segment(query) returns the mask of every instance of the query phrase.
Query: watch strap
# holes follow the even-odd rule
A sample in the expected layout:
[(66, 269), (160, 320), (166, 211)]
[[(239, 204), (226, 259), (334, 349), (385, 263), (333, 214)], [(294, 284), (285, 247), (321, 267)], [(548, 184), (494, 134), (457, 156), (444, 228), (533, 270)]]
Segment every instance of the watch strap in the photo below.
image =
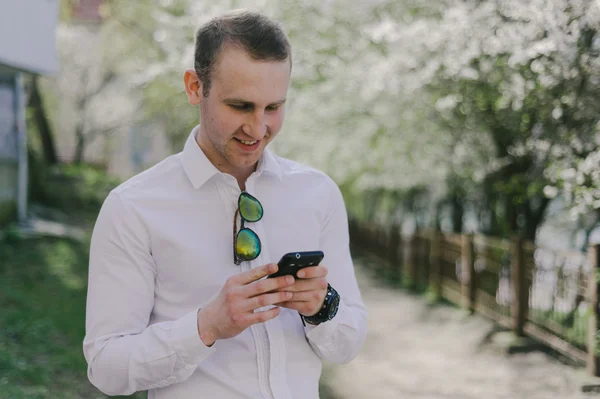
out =
[(301, 316), (303, 323), (305, 322), (313, 325), (317, 325), (330, 320), (336, 315), (339, 307), (339, 303), (340, 297), (338, 292), (329, 284), (328, 285), (327, 292), (324, 300), (323, 305), (319, 311), (315, 315), (311, 316)]

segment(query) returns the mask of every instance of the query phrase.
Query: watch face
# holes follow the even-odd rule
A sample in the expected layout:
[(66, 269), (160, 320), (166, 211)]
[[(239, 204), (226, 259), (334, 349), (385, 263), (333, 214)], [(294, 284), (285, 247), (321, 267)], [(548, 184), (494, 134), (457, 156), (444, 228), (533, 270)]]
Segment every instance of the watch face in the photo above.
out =
[(340, 297), (336, 290), (329, 286), (328, 290), (323, 307), (317, 314), (309, 317), (302, 316), (302, 319), (310, 324), (318, 325), (319, 324), (331, 320), (337, 313), (340, 301)]
[(335, 295), (329, 307), (330, 314), (329, 317), (330, 320), (336, 315), (338, 310), (340, 298), (339, 295)]

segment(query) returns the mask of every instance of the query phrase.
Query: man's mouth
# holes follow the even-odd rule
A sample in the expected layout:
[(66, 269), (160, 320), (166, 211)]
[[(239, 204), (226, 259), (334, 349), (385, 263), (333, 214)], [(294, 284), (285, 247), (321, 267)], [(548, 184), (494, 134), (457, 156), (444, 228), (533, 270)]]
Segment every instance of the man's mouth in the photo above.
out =
[(254, 140), (250, 141), (242, 140), (235, 138), (238, 142), (240, 142), (245, 145), (250, 146), (251, 146), (257, 143), (258, 141), (259, 140)]
[(242, 140), (234, 137), (235, 140), (238, 144), (238, 149), (245, 153), (253, 153), (261, 148), (261, 144), (262, 140)]

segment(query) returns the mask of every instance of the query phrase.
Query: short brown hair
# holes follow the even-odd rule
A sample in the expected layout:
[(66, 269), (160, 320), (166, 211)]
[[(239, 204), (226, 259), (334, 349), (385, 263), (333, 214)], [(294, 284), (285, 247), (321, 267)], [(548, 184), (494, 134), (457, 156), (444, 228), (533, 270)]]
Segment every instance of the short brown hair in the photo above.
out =
[(283, 61), (289, 58), (291, 64), (291, 46), (287, 37), (278, 23), (259, 13), (247, 10), (236, 10), (215, 18), (198, 29), (196, 36), (194, 68), (203, 86), (203, 95), (207, 98), (211, 85), (211, 73), (218, 56), (224, 45), (229, 44), (243, 48), (252, 58), (262, 61)]

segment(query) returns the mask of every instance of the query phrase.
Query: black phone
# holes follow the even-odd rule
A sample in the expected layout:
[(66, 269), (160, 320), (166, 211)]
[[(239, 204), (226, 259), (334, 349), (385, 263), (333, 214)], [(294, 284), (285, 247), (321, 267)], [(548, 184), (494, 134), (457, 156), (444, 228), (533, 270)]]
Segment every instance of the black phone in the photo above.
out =
[(287, 275), (291, 275), (296, 277), (296, 272), (301, 269), (306, 267), (319, 265), (325, 254), (321, 251), (305, 251), (303, 252), (293, 252), (283, 255), (278, 264), (278, 271), (268, 276), (268, 278), (272, 278)]

